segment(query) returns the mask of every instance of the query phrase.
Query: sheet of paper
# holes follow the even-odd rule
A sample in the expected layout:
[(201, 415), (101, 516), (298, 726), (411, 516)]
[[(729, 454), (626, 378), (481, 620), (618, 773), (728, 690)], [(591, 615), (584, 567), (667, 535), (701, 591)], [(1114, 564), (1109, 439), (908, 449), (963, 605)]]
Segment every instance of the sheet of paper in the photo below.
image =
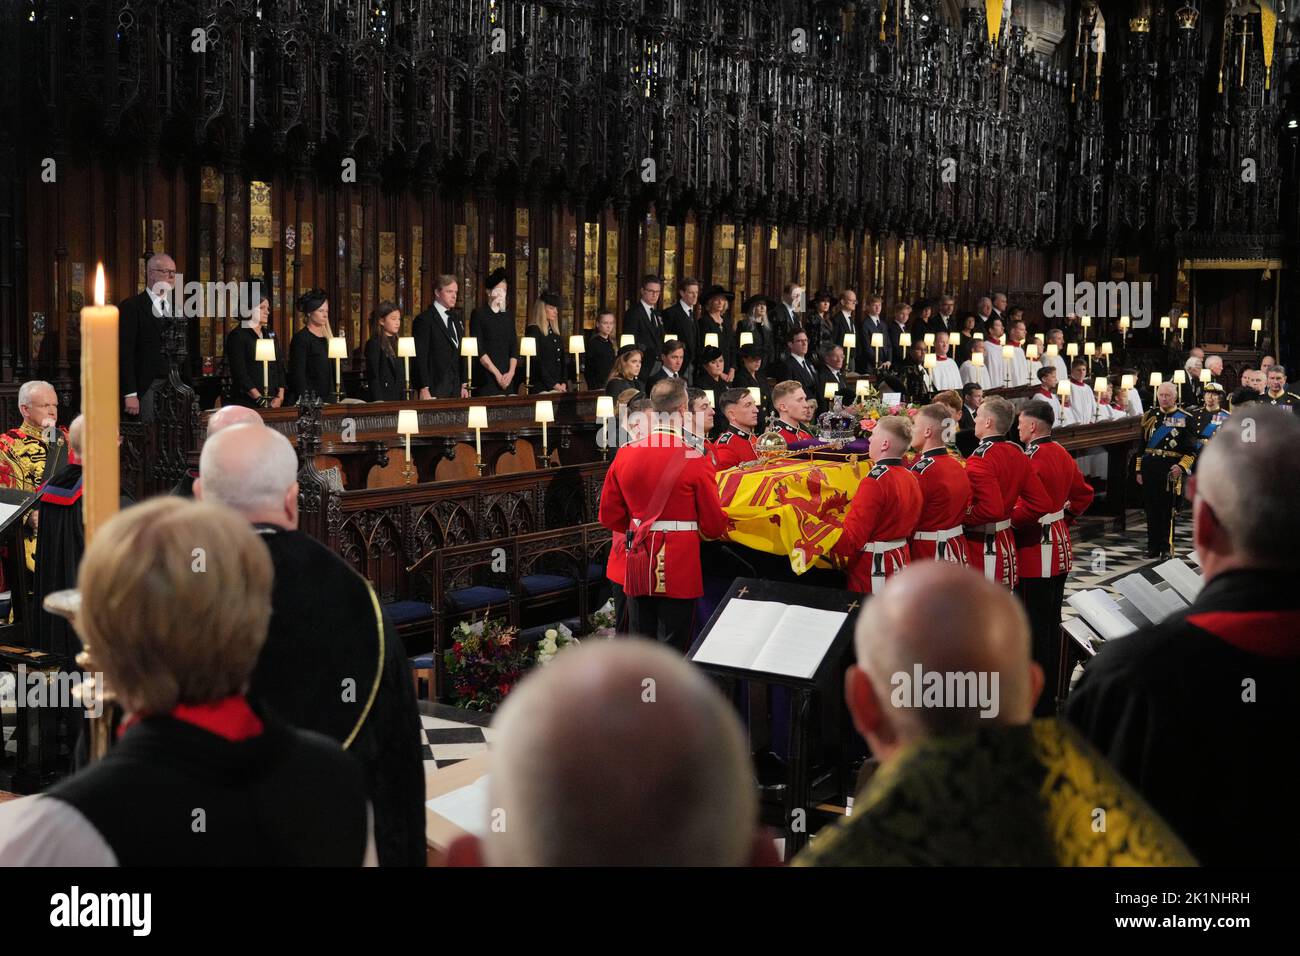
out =
[(489, 830), (489, 810), (490, 802), (488, 788), (489, 776), (485, 774), (469, 785), (426, 801), (426, 807), (466, 832), (479, 837), (487, 837)]
[(1160, 591), (1139, 573), (1134, 573), (1117, 580), (1113, 585), (1116, 590), (1130, 601), (1150, 624), (1159, 623), (1171, 614), (1185, 606), (1175, 592), (1171, 595)]
[(14, 514), (20, 510), (18, 506), (10, 504), (4, 502), (0, 502), (0, 527), (4, 526)]
[(1187, 603), (1194, 602), (1203, 585), (1203, 579), (1201, 575), (1179, 559), (1173, 558), (1156, 566), (1155, 571), (1175, 589)]
[(1107, 640), (1125, 636), (1137, 629), (1136, 625), (1126, 617), (1118, 603), (1101, 588), (1077, 592), (1066, 600), (1100, 636)]
[(754, 661), (753, 669), (765, 672), (807, 679), (813, 677), (847, 617), (847, 612), (823, 610), (801, 606), (790, 606), (782, 616), (771, 636)]
[(886, 409), (891, 408), (902, 403), (902, 393), (891, 393), (882, 393), (881, 402)]
[(733, 599), (726, 605), (693, 658), (696, 662), (741, 668), (752, 669), (755, 660), (789, 606), (779, 602)]

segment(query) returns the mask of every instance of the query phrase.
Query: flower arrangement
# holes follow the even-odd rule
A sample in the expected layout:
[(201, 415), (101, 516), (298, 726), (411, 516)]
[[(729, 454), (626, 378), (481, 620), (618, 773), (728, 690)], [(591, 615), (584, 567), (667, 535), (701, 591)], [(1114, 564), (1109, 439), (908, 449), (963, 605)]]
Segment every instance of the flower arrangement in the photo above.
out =
[(874, 429), (877, 422), (883, 417), (897, 415), (904, 415), (910, 418), (915, 418), (919, 411), (921, 406), (914, 404), (897, 404), (886, 408), (874, 402), (871, 406), (860, 404), (853, 406), (852, 410), (859, 423), (862, 433), (869, 433)]
[(545, 666), (555, 657), (559, 650), (569, 646), (580, 644), (566, 625), (559, 623), (556, 627), (547, 629), (541, 642), (537, 645), (536, 662), (538, 666)]
[(460, 622), (452, 632), (452, 645), (444, 654), (445, 669), (451, 685), (453, 704), (464, 709), (494, 711), (527, 669), (532, 649), (517, 640), (518, 630), (499, 620), (490, 620), (485, 617), (481, 620)]
[(613, 598), (611, 597), (600, 609), (592, 613), (589, 618), (589, 625), (593, 636), (605, 638), (614, 636), (617, 625), (615, 615)]

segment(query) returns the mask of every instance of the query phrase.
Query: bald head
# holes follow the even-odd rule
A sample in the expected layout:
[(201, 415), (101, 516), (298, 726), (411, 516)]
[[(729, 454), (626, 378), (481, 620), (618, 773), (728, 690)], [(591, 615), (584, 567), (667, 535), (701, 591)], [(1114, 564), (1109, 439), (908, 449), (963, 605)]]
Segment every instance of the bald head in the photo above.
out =
[(240, 424), (249, 424), (264, 425), (262, 418), (254, 409), (241, 405), (231, 404), (220, 407), (209, 416), (207, 423), (207, 436), (210, 437), (227, 427)]
[(509, 697), (497, 716), (490, 783), (493, 813), (504, 813), (504, 829), (485, 838), (482, 857), (491, 865), (741, 865), (749, 861), (757, 825), (757, 803), (749, 754), (737, 716), (710, 682), (677, 654), (651, 641), (621, 640), (591, 644), (559, 654), (552, 663), (528, 676)]
[[(881, 592), (866, 604), (854, 633), (858, 664), (850, 670), (845, 689), (855, 723), (884, 761), (906, 743), (926, 737), (969, 732), (987, 724), (1016, 725), (1028, 723), (1042, 682), (1041, 670), (1031, 661), (1029, 624), (1023, 609), (1006, 588), (997, 586), (976, 571), (946, 562), (920, 562), (891, 577)], [(936, 615), (934, 602), (938, 598), (967, 612), (959, 615)], [(926, 693), (934, 674), (941, 682), (938, 699)]]
[(84, 462), (84, 428), (85, 422), (84, 415), (77, 415), (68, 426), (68, 445), (77, 456)]
[(297, 527), (297, 456), (289, 440), (279, 433), (259, 424), (227, 424), (214, 435), (210, 433), (203, 446), (200, 459), (200, 476), (194, 485), (195, 498), (222, 503), (239, 512), (251, 522), (267, 522), (290, 528)]

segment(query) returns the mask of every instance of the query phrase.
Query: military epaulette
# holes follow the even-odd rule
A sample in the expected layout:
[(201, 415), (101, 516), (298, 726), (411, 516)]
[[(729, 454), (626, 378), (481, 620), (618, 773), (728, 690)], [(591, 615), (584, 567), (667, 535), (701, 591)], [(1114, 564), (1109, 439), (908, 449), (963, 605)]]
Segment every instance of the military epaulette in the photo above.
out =
[(927, 455), (923, 455), (918, 457), (917, 461), (912, 465), (910, 470), (917, 474), (923, 473), (933, 462), (936, 459)]
[(873, 467), (867, 476), (874, 480), (878, 480), (888, 472), (888, 465), (878, 464)]
[(719, 437), (716, 442), (716, 444), (727, 444), (735, 433), (730, 431), (724, 431)]
[(994, 444), (991, 440), (985, 439), (976, 447), (972, 453), (972, 457), (976, 457), (983, 458), (985, 454)]
[(1031, 443), (1025, 450), (1027, 455), (1032, 458), (1038, 449), (1040, 447), (1038, 443)]

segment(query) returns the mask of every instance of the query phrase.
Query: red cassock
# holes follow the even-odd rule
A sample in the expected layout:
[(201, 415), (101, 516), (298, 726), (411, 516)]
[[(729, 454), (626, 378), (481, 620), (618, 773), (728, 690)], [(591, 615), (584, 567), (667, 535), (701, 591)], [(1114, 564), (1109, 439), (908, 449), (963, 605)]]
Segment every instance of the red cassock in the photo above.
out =
[(756, 460), (758, 456), (754, 447), (755, 437), (728, 426), (712, 445), (715, 463), (717, 470), (727, 469), (748, 461)]
[(1022, 577), (1045, 578), (1068, 573), (1072, 566), (1072, 559), (1069, 523), (1089, 507), (1093, 499), (1094, 491), (1084, 478), (1073, 457), (1059, 444), (1048, 437), (1031, 442), (1027, 456), (1047, 495), (1050, 509), (1046, 514), (1036, 517), (1022, 499), (1016, 506), (1011, 518), (1017, 547), (1018, 574)]
[(899, 459), (886, 459), (877, 463), (859, 485), (844, 521), (843, 532), (832, 550), (847, 559), (849, 589), (872, 594), (883, 585), (886, 579), (909, 564), (908, 539), (913, 533), (922, 508), (922, 494), (917, 478)]
[(982, 569), (989, 579), (1013, 588), (1017, 582), (1016, 547), (1011, 518), (1018, 505), (1023, 503), (1025, 519), (1034, 521), (1051, 510), (1047, 493), (1021, 447), (1002, 436), (985, 438), (967, 460), (967, 472), (972, 488), (972, 508), (966, 523), (966, 539), (969, 563), (977, 569)]
[(910, 471), (916, 475), (922, 496), (922, 509), (909, 545), (911, 561), (931, 559), (950, 561), (964, 565), (968, 563), (963, 524), (969, 511), (972, 494), (970, 481), (960, 460), (949, 453), (945, 447), (920, 453)]
[[(617, 537), (622, 536), (647, 513), (660, 482), (670, 475), (673, 461), (687, 455), (686, 463), (676, 478), (649, 536), (652, 574), (651, 596), (690, 599), (703, 595), (699, 537), (720, 538), (730, 523), (720, 504), (714, 469), (708, 457), (685, 447), (673, 433), (659, 431), (619, 449), (606, 474), (600, 500), (599, 521)], [(611, 564), (616, 560), (611, 549)]]

